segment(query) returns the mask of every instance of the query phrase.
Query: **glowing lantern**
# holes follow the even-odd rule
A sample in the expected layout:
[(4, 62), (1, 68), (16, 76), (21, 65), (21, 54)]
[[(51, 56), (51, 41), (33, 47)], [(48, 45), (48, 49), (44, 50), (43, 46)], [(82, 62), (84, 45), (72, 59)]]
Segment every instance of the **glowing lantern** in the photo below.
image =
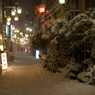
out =
[(47, 7), (40, 5), (42, 6), (38, 6), (37, 8), (39, 13), (41, 14), (45, 12), (45, 8)]
[(17, 7), (17, 13), (20, 14), (21, 14), (22, 10), (21, 7)]
[(16, 12), (16, 10), (14, 9), (11, 10), (11, 15), (14, 16), (15, 16)]
[(7, 25), (10, 25), (10, 23), (11, 22), (7, 21)]
[(20, 32), (20, 35), (24, 34), (22, 33), (24, 32)]
[(44, 13), (45, 11), (45, 7), (43, 7), (39, 9), (40, 13)]
[(17, 29), (16, 32), (19, 33), (19, 29)]
[(0, 33), (0, 50), (3, 51), (4, 50), (3, 43), (2, 35)]
[(27, 33), (26, 35), (25, 33), (25, 37), (28, 37)]
[(20, 20), (19, 19), (17, 15), (14, 17), (15, 22), (16, 21)]
[(7, 20), (9, 23), (11, 20), (11, 19), (8, 15)]
[(28, 30), (31, 32), (32, 30), (33, 29)]
[(13, 30), (15, 30), (15, 26), (13, 24), (12, 29)]
[(30, 28), (26, 28), (27, 32), (29, 29)]
[(60, 5), (61, 4), (65, 4), (65, 0), (59, 0)]

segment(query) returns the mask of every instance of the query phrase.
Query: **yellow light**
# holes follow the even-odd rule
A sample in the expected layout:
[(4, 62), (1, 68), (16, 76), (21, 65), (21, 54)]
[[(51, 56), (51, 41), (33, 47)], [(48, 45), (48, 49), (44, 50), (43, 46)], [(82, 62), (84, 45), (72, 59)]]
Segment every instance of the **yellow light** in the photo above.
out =
[(11, 19), (8, 15), (7, 20), (9, 23), (11, 20)]
[(17, 29), (16, 32), (19, 33), (19, 29)]
[(3, 51), (4, 50), (3, 45), (0, 45), (0, 50)]

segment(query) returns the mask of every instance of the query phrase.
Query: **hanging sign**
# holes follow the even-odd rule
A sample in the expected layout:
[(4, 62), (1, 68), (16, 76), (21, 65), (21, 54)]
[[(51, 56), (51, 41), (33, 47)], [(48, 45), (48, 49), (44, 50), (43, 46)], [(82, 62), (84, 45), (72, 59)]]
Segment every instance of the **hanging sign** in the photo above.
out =
[(1, 53), (2, 65), (2, 69), (7, 69), (8, 67), (7, 61), (7, 57), (6, 53)]

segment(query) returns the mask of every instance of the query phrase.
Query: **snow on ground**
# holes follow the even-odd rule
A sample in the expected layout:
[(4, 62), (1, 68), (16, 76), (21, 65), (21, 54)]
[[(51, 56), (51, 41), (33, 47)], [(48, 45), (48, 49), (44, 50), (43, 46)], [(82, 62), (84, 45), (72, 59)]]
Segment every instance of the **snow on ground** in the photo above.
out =
[(1, 76), (0, 77), (0, 95), (95, 95), (95, 87), (90, 85), (88, 85), (81, 83), (76, 80), (65, 79), (63, 76), (64, 69), (62, 73), (57, 73), (53, 74), (42, 67), (42, 63), (41, 65), (40, 60), (36, 60), (34, 57), (24, 53), (15, 53), (15, 61), (13, 62), (7, 62), (9, 63), (9, 67), (8, 69), (3, 71)]

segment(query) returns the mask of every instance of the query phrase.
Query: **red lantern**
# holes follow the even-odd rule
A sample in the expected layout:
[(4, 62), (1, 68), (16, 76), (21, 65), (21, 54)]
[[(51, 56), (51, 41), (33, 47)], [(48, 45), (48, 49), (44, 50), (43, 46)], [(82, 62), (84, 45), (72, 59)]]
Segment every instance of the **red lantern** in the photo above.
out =
[(16, 21), (20, 20), (19, 19), (17, 15), (14, 17), (15, 22)]
[(45, 12), (45, 8), (47, 7), (41, 5), (37, 7), (39, 13), (41, 14)]
[(12, 29), (13, 30), (15, 30), (15, 26), (13, 24)]

